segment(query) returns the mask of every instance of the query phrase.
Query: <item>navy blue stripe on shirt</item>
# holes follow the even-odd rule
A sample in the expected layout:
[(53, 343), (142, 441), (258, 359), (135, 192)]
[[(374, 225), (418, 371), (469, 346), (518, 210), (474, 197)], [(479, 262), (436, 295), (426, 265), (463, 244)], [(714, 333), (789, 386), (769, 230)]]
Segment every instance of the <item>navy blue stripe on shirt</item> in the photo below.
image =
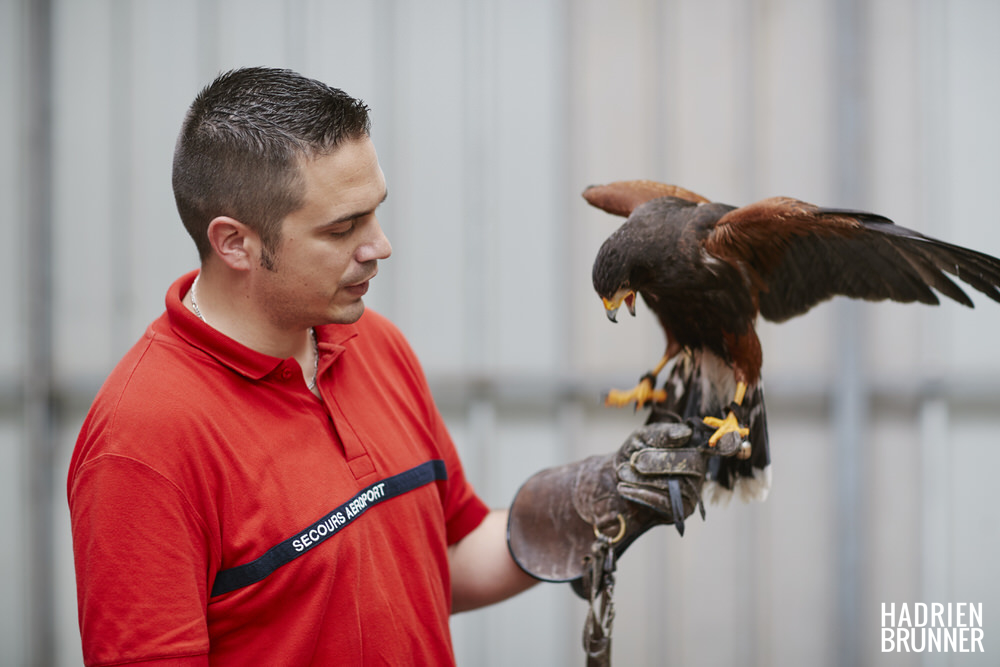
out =
[(260, 581), (278, 569), (322, 543), (342, 530), (372, 506), (435, 481), (447, 479), (447, 470), (443, 460), (430, 460), (413, 468), (370, 485), (336, 508), (312, 525), (273, 547), (254, 561), (218, 572), (211, 591), (211, 597), (219, 596)]

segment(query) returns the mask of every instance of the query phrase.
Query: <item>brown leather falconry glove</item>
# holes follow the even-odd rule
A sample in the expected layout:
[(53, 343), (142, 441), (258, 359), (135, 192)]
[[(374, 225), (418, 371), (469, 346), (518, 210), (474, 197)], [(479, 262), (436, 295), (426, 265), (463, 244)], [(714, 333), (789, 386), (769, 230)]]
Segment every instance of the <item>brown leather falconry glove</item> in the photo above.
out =
[(581, 461), (544, 470), (531, 477), (519, 490), (511, 506), (508, 523), (508, 546), (515, 561), (524, 571), (538, 579), (555, 582), (570, 581), (578, 595), (586, 598), (580, 580), (587, 566), (586, 561), (600, 532), (611, 542), (615, 559), (637, 538), (654, 525), (673, 523), (683, 535), (683, 522), (698, 506), (705, 515), (700, 496), (708, 458), (717, 455), (733, 455), (737, 453), (707, 447), (708, 432), (699, 424), (672, 421), (650, 423), (634, 431), (616, 453), (588, 458)]

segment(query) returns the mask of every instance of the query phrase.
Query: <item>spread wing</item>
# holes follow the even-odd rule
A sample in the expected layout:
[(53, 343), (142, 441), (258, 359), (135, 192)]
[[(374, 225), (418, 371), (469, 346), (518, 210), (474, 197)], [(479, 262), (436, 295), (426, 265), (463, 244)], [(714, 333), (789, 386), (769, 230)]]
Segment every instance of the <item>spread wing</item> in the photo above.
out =
[(669, 196), (695, 203), (709, 203), (708, 199), (681, 187), (647, 180), (617, 181), (609, 184), (588, 187), (582, 194), (588, 203), (606, 212), (623, 217), (628, 217), (636, 207), (653, 199)]
[(959, 278), (996, 301), (1000, 301), (1000, 260), (989, 255), (933, 239), (894, 224), (885, 217), (865, 212), (822, 208), (792, 198), (774, 197), (732, 211), (721, 217), (704, 244), (707, 252), (742, 266), (758, 289), (761, 315), (768, 320), (782, 321), (806, 312), (813, 306), (836, 295), (869, 300), (892, 300), (902, 302), (940, 303), (934, 290), (972, 308), (972, 300), (946, 274)]

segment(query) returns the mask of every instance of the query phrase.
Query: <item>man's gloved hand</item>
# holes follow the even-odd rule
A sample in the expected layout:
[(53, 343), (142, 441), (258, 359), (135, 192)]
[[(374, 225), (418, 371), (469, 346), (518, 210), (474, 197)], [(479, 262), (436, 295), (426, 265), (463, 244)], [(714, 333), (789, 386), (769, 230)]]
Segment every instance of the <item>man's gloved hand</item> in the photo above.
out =
[[(588, 458), (581, 461), (541, 471), (529, 479), (518, 492), (511, 506), (508, 524), (508, 544), (514, 560), (528, 574), (545, 581), (574, 581), (583, 576), (585, 559), (600, 532), (610, 540), (617, 558), (638, 536), (656, 524), (673, 523), (683, 535), (683, 520), (698, 508), (708, 458), (715, 455), (732, 455), (736, 453), (707, 447), (708, 432), (698, 426), (675, 421), (650, 423), (634, 431), (616, 453)], [(573, 588), (581, 594), (577, 581)]]

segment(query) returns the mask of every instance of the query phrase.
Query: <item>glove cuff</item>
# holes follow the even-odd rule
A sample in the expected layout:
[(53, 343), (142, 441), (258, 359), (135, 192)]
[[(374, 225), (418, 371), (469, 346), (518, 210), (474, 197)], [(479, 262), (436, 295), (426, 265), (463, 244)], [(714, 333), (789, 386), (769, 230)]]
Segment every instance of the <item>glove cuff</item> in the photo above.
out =
[[(613, 455), (591, 457), (582, 461), (543, 470), (528, 479), (519, 489), (511, 506), (507, 529), (507, 543), (514, 561), (528, 574), (543, 581), (560, 582), (573, 580), (583, 576), (583, 558), (588, 554), (595, 539), (595, 525), (610, 537), (621, 542), (621, 516), (628, 528), (628, 507), (615, 491)], [(593, 502), (588, 502), (580, 496), (593, 496)]]
[(507, 530), (508, 547), (515, 563), (528, 574), (543, 581), (577, 583), (584, 573), (585, 562), (599, 533), (610, 541), (616, 558), (637, 538), (654, 525), (673, 522), (683, 535), (683, 522), (700, 504), (700, 493), (705, 471), (705, 449), (691, 442), (692, 428), (680, 423), (659, 423), (645, 426), (632, 434), (618, 452), (543, 470), (528, 479), (517, 492), (510, 509)]

